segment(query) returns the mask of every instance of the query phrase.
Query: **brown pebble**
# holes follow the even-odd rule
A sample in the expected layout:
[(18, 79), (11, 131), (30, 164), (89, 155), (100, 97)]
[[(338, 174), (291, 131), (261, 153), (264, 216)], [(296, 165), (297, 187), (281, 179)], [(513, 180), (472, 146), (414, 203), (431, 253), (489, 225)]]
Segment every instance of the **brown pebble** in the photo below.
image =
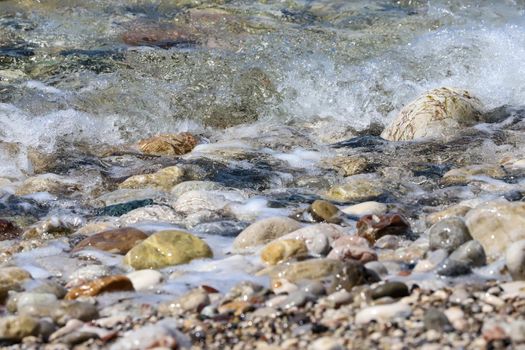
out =
[(65, 300), (73, 300), (79, 297), (84, 296), (95, 296), (107, 292), (130, 291), (134, 290), (132, 283), (129, 278), (123, 275), (116, 275), (114, 276), (110, 276), (87, 282), (80, 286), (76, 288), (70, 290), (65, 297)]

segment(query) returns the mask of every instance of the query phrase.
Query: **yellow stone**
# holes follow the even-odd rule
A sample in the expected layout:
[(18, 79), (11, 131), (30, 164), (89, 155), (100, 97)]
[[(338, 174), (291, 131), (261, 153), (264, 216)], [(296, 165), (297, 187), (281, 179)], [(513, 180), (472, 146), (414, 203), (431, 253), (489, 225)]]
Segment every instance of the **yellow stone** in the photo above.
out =
[(119, 189), (136, 189), (152, 187), (166, 189), (164, 190), (169, 190), (181, 182), (184, 174), (184, 172), (180, 167), (176, 166), (172, 166), (160, 170), (155, 173), (151, 174), (134, 175), (125, 180), (124, 182), (119, 185)]
[(159, 269), (168, 266), (183, 264), (195, 259), (202, 258), (209, 258), (213, 257), (212, 249), (201, 239), (189, 233), (175, 230), (167, 230), (155, 233), (130, 250), (125, 257), (124, 262), (135, 269), (150, 269), (148, 268)]
[(308, 252), (307, 246), (303, 240), (289, 239), (284, 239), (282, 240), (278, 240), (270, 243), (264, 247), (261, 253), (261, 259), (266, 263), (270, 265), (276, 265), (281, 261), (305, 254)]

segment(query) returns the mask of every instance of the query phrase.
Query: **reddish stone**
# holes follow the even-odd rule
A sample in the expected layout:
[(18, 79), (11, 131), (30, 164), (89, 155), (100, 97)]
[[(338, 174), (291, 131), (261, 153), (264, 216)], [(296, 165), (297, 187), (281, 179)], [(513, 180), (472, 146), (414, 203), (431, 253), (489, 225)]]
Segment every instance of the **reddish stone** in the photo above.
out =
[(100, 232), (81, 241), (73, 248), (72, 252), (76, 252), (88, 247), (92, 247), (101, 250), (119, 254), (125, 254), (136, 245), (148, 237), (143, 231), (128, 227)]
[(376, 240), (386, 235), (402, 235), (410, 232), (410, 224), (401, 214), (386, 214), (381, 216), (373, 215), (366, 215), (360, 218), (356, 226), (358, 235), (367, 239), (372, 244), (374, 244)]
[(187, 29), (179, 28), (172, 25), (134, 23), (133, 27), (121, 35), (122, 42), (132, 46), (154, 46), (164, 48), (169, 48), (177, 45), (195, 43), (196, 41), (195, 36), (190, 33)]
[(105, 277), (95, 280), (88, 282), (76, 288), (70, 290), (65, 297), (66, 300), (73, 300), (79, 297), (84, 296), (95, 296), (104, 293), (109, 292), (130, 291), (134, 290), (133, 286), (130, 280), (126, 276), (120, 275), (112, 276)]

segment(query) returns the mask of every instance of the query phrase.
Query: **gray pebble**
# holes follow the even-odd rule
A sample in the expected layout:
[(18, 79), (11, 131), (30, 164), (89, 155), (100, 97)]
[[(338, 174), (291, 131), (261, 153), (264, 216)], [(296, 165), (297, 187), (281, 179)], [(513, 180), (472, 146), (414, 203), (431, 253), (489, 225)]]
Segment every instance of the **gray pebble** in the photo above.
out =
[(424, 320), (424, 325), (427, 330), (433, 330), (441, 332), (450, 329), (451, 325), (446, 315), (441, 311), (434, 308), (430, 308), (425, 313)]
[(372, 299), (378, 299), (384, 297), (401, 298), (410, 295), (409, 289), (405, 283), (401, 282), (393, 281), (395, 282), (386, 282), (372, 289), (371, 294)]
[(472, 267), (478, 267), (486, 265), (486, 255), (483, 246), (476, 240), (470, 240), (459, 247), (450, 255), (450, 259), (467, 263), (469, 265)]
[(454, 260), (450, 259), (447, 259), (438, 267), (437, 274), (442, 276), (455, 277), (470, 274), (472, 271), (470, 267), (467, 263)]
[(429, 230), (429, 247), (431, 250), (444, 249), (450, 253), (466, 242), (473, 240), (463, 219), (456, 217), (450, 217), (442, 220), (432, 226)]

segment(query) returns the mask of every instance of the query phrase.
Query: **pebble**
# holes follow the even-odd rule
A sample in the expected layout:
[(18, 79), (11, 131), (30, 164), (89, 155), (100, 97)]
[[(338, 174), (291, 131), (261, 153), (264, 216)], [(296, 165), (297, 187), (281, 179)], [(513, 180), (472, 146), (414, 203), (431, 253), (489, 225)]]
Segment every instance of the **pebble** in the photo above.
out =
[(85, 296), (96, 296), (100, 294), (109, 292), (132, 291), (134, 290), (133, 285), (128, 277), (121, 275), (111, 276), (105, 277), (85, 283), (75, 288), (70, 290), (65, 297), (65, 300), (73, 300)]
[(450, 253), (466, 242), (473, 240), (463, 219), (455, 217), (444, 219), (433, 225), (429, 230), (429, 247), (431, 250), (444, 249)]
[(181, 349), (190, 348), (191, 342), (189, 338), (178, 330), (176, 328), (177, 320), (169, 318), (152, 325), (147, 325), (141, 328), (132, 330), (127, 333), (109, 348), (111, 350), (139, 350), (157, 347), (161, 344), (165, 348), (179, 348)]
[(47, 293), (43, 293), (21, 292), (23, 293), (12, 294), (10, 295), (6, 304), (7, 309), (12, 313), (14, 313), (18, 310), (22, 311), (28, 308), (37, 307), (40, 305), (46, 305), (53, 304), (57, 301), (57, 297), (53, 294)]
[(186, 133), (174, 134), (163, 134), (159, 135), (139, 141), (138, 146), (141, 151), (146, 154), (157, 155), (182, 155), (190, 152), (197, 144), (197, 139), (190, 133), (184, 132)]
[(478, 241), (474, 240), (470, 240), (462, 245), (452, 252), (450, 259), (466, 263), (467, 264), (472, 267), (478, 267), (486, 265), (487, 261), (485, 251), (482, 245)]
[(137, 229), (129, 227), (121, 228), (112, 230), (104, 231), (88, 237), (80, 242), (73, 248), (72, 252), (74, 252), (90, 247), (112, 253), (121, 254), (125, 254), (137, 244), (148, 237), (145, 233)]
[(351, 303), (352, 302), (354, 298), (353, 294), (344, 289), (343, 289), (336, 291), (327, 296), (326, 300), (331, 303), (333, 303), (335, 307)]
[(387, 206), (386, 204), (373, 201), (367, 201), (357, 204), (348, 206), (343, 208), (342, 212), (350, 216), (354, 217), (359, 218), (365, 215), (374, 215), (378, 216), (383, 215), (387, 212)]
[(210, 298), (208, 294), (204, 289), (200, 288), (196, 288), (189, 291), (178, 298), (172, 302), (164, 303), (159, 306), (159, 313), (166, 315), (174, 315), (181, 314), (188, 311), (196, 311), (210, 304)]
[(514, 281), (515, 280), (525, 280), (525, 240), (520, 240), (509, 245), (506, 251), (505, 258), (507, 268)]
[(431, 309), (426, 310), (424, 316), (424, 320), (423, 318), (424, 325), (427, 330), (434, 330), (440, 332), (446, 331), (450, 324), (449, 320), (443, 312), (439, 310), (434, 308), (429, 308)]
[(169, 190), (182, 181), (184, 174), (183, 169), (177, 166), (172, 166), (157, 171), (157, 172), (150, 174), (135, 175), (128, 178), (119, 185), (119, 189), (132, 189), (153, 188), (157, 188), (165, 190)]
[(409, 316), (413, 312), (410, 306), (404, 303), (400, 302), (390, 304), (384, 305), (379, 305), (366, 307), (362, 309), (356, 314), (355, 321), (358, 325), (359, 324), (369, 323), (373, 321), (382, 322), (387, 322), (397, 317), (401, 317), (404, 318)]
[(510, 323), (510, 336), (514, 344), (515, 343), (521, 343), (525, 342), (525, 321), (521, 320), (516, 320)]
[(18, 238), (21, 232), (20, 228), (8, 220), (0, 219), (0, 241), (9, 240), (15, 239)]
[(203, 191), (223, 191), (227, 189), (220, 184), (215, 182), (209, 181), (203, 181), (193, 180), (191, 181), (185, 181), (180, 183), (173, 187), (171, 191), (171, 195), (176, 198), (182, 195), (187, 192), (198, 190)]
[(211, 258), (213, 254), (210, 248), (204, 241), (197, 237), (186, 232), (173, 230), (167, 230), (155, 233), (137, 245), (128, 252), (125, 257), (124, 262), (137, 270), (151, 268), (156, 269), (174, 265), (183, 264), (195, 259), (204, 258)]
[(318, 222), (333, 222), (335, 223), (341, 220), (339, 216), (341, 212), (336, 206), (329, 202), (324, 200), (316, 200), (309, 206), (308, 210), (311, 214), (314, 219)]
[(340, 245), (333, 248), (327, 256), (327, 258), (332, 259), (343, 261), (351, 260), (355, 260), (360, 262), (365, 263), (377, 260), (378, 257), (375, 251), (367, 246), (357, 245)]
[(456, 90), (451, 88), (444, 87), (427, 91), (415, 100), (406, 105), (399, 113), (395, 120), (383, 130), (381, 137), (387, 140), (394, 141), (406, 141), (424, 138), (447, 138), (456, 133), (463, 128), (467, 126), (473, 125), (480, 121), (481, 113), (483, 107), (480, 101), (468, 92), (463, 90)]
[(386, 214), (381, 216), (371, 215), (365, 215), (357, 222), (356, 226), (358, 235), (367, 239), (372, 245), (380, 238), (386, 235), (403, 235), (410, 232), (410, 225), (406, 219), (400, 214)]
[(228, 205), (232, 203), (239, 203), (246, 200), (246, 196), (238, 191), (213, 191), (195, 190), (193, 191), (185, 192), (171, 203), (172, 207), (178, 212), (185, 214), (192, 214), (197, 213), (200, 211), (209, 211), (213, 212), (222, 210)]
[(329, 259), (312, 259), (293, 263), (289, 265), (283, 266), (278, 266), (275, 271), (270, 272), (270, 276), (273, 278), (284, 278), (293, 283), (303, 280), (312, 280), (321, 278), (327, 276), (331, 276), (335, 275), (342, 270), (344, 264), (340, 261)]
[(472, 273), (471, 267), (467, 263), (455, 260), (448, 258), (439, 266), (437, 270), (437, 274), (442, 276), (455, 277)]
[(345, 182), (343, 184), (334, 186), (327, 191), (326, 197), (331, 200), (344, 202), (355, 201), (363, 201), (373, 199), (381, 196), (384, 192), (384, 185), (377, 176), (369, 174), (358, 174), (360, 175), (355, 175), (345, 178)]
[(344, 290), (351, 291), (355, 286), (374, 283), (380, 281), (380, 277), (373, 271), (367, 269), (360, 263), (353, 261), (348, 261), (343, 264), (341, 268), (333, 277), (333, 281), (331, 287), (330, 292), (341, 289), (346, 289)]
[(254, 223), (249, 226), (236, 237), (233, 243), (233, 248), (234, 252), (238, 252), (263, 244), (267, 243), (275, 239), (297, 230), (301, 228), (301, 225), (295, 220), (285, 217), (273, 217), (261, 220)]
[(497, 165), (484, 164), (480, 165), (470, 165), (460, 168), (452, 169), (445, 173), (442, 178), (441, 183), (445, 185), (457, 185), (466, 184), (470, 182), (473, 177), (478, 176), (487, 176), (493, 178), (502, 178), (506, 176), (506, 174), (502, 167)]
[(79, 285), (86, 281), (94, 280), (100, 278), (112, 275), (114, 270), (110, 267), (105, 265), (97, 265), (91, 264), (79, 268), (75, 271), (69, 275), (68, 280), (69, 278), (69, 282), (66, 287), (74, 287)]
[(405, 283), (399, 282), (393, 281), (395, 282), (387, 282), (380, 284), (372, 289), (370, 294), (372, 299), (377, 299), (385, 297), (397, 298), (401, 298), (410, 295), (408, 287)]
[(441, 211), (437, 212), (427, 215), (425, 219), (428, 226), (434, 225), (438, 222), (451, 217), (464, 217), (472, 208), (465, 205), (457, 205), (453, 205)]
[(18, 316), (3, 316), (0, 320), (0, 340), (19, 341), (26, 337), (31, 336), (37, 336), (39, 329), (39, 325), (38, 320), (32, 317), (24, 315), (20, 315)]
[(183, 216), (170, 207), (165, 205), (149, 205), (140, 208), (134, 209), (124, 214), (119, 217), (118, 222), (123, 226), (135, 225), (135, 224), (144, 222), (153, 223), (151, 222), (173, 223), (177, 224), (183, 221)]
[(152, 287), (157, 285), (162, 282), (163, 278), (162, 274), (155, 270), (148, 269), (144, 270), (132, 271), (125, 276), (130, 280), (132, 284), (134, 289), (138, 291), (150, 289)]
[(382, 276), (387, 275), (388, 273), (388, 271), (384, 264), (378, 261), (370, 261), (372, 262), (365, 263), (364, 267), (365, 266), (368, 269), (374, 271), (377, 275)]
[(460, 331), (464, 331), (466, 328), (468, 324), (467, 320), (463, 311), (460, 307), (455, 306), (449, 308), (444, 311), (444, 313), (448, 320), (456, 330)]
[(324, 256), (329, 252), (331, 243), (347, 233), (340, 226), (326, 223), (316, 224), (307, 226), (294, 231), (281, 237), (281, 239), (298, 239), (304, 241), (308, 249), (309, 254), (315, 256)]
[(275, 265), (282, 261), (299, 256), (307, 254), (308, 250), (306, 245), (304, 241), (300, 240), (292, 239), (279, 239), (272, 242), (265, 246), (261, 252), (261, 259), (266, 263), (270, 265)]
[(465, 220), (471, 234), (474, 239), (479, 241), (485, 250), (488, 259), (496, 259), (504, 254), (509, 245), (520, 240), (525, 239), (525, 230), (520, 229), (525, 225), (525, 202), (507, 202), (499, 201), (497, 202), (488, 202), (470, 210), (466, 216)]
[(341, 340), (326, 336), (327, 337), (322, 337), (317, 339), (311, 343), (308, 347), (308, 350), (343, 350), (346, 348), (341, 344)]

